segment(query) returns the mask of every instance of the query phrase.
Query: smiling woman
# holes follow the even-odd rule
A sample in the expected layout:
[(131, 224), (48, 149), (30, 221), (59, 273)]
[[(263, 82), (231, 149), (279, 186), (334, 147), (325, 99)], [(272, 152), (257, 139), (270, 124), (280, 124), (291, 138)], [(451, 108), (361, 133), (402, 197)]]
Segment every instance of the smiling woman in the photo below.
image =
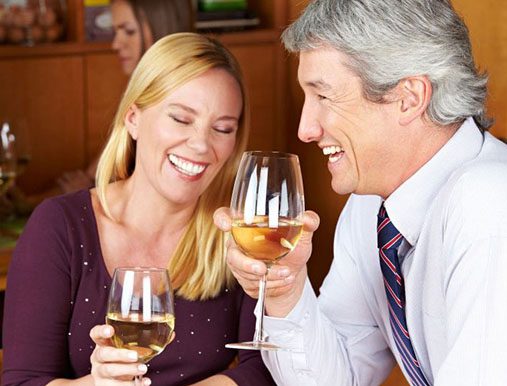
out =
[[(131, 385), (133, 376), (146, 374), (147, 368), (137, 362), (137, 352), (111, 348), (112, 328), (103, 324), (113, 269), (122, 266), (168, 267), (175, 292), (176, 339), (164, 352), (150, 362), (149, 376), (154, 383), (168, 385), (274, 385), (257, 352), (240, 352), (237, 367), (229, 368), (238, 352), (223, 349), (227, 341), (251, 339), (254, 329), (254, 302), (237, 286), (224, 260), (225, 236), (213, 225), (212, 214), (216, 208), (227, 204), (237, 163), (246, 145), (248, 108), (238, 63), (218, 41), (194, 33), (180, 33), (161, 39), (148, 50), (133, 73), (116, 115), (110, 137), (99, 161), (96, 189), (84, 190), (48, 200), (35, 210), (17, 246), (9, 274), (6, 303), (4, 372), (2, 382), (6, 385), (21, 384), (30, 379), (38, 384), (65, 385), (76, 379), (83, 384), (106, 384)], [(33, 315), (37, 315), (37, 323), (33, 324)]]

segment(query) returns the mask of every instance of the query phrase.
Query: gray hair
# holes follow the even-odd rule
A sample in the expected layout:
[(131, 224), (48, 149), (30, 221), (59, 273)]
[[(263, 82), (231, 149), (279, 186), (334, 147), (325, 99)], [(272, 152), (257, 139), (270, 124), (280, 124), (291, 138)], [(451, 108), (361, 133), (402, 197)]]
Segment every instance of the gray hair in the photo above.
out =
[(485, 103), (487, 92), (487, 75), (478, 71), (474, 62), (467, 28), (448, 0), (314, 0), (300, 17), (283, 32), (282, 40), (288, 50), (294, 52), (312, 49), (328, 45), (347, 55), (348, 60), (346, 64), (362, 81), (364, 95), (367, 99), (379, 103), (384, 102), (384, 96), (406, 77), (417, 75), (426, 75), (432, 84), (433, 92), (427, 111), (428, 117), (435, 123), (442, 125), (462, 122), (471, 115), (482, 129), (490, 128), (492, 121), (486, 116)]

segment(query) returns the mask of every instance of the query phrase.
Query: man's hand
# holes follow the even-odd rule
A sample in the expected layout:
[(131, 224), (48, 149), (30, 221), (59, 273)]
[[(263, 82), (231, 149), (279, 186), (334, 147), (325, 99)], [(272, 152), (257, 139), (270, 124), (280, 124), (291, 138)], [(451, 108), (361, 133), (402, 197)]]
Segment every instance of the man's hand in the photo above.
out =
[[(302, 235), (295, 249), (281, 259), (279, 263), (272, 266), (268, 272), (266, 288), (266, 310), (268, 315), (282, 317), (286, 316), (298, 301), (301, 295), (307, 275), (306, 264), (312, 252), (312, 237), (319, 224), (319, 217), (315, 212), (306, 211), (303, 218), (304, 227)], [(258, 297), (259, 280), (268, 270), (266, 265), (261, 261), (249, 257), (240, 250), (231, 238), (228, 242), (227, 262), (234, 275), (247, 294), (254, 298)], [(219, 208), (214, 215), (214, 223), (223, 231), (230, 231), (232, 222), (229, 208)]]

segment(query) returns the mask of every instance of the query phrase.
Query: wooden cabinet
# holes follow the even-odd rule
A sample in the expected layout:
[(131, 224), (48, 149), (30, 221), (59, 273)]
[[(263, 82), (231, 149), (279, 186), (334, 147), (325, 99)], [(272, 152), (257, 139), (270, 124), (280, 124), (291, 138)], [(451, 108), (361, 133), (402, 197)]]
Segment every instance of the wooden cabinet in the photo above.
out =
[(120, 70), (115, 56), (106, 45), (83, 45), (70, 43), (33, 47), (0, 47), (0, 120), (10, 121), (14, 133), (18, 132), (23, 138), (23, 150), (29, 152), (30, 160), (25, 171), (19, 178), (18, 184), (28, 193), (35, 193), (50, 187), (63, 172), (83, 167), (96, 155), (102, 144), (126, 80)]
[[(24, 173), (19, 178), (18, 184), (28, 193), (37, 193), (52, 186), (56, 178), (66, 171), (85, 167), (100, 151), (104, 143), (116, 109), (127, 80), (122, 73), (115, 54), (107, 43), (85, 43), (82, 18), (83, 12), (81, 2), (68, 0), (69, 42), (28, 47), (14, 46), (0, 46), (0, 121), (9, 120), (14, 131), (18, 128), (24, 131), (23, 137), (28, 139), (31, 159)], [(252, 124), (250, 148), (263, 149), (284, 149), (286, 127), (285, 112), (286, 90), (284, 54), (279, 39), (281, 28), (286, 24), (287, 1), (260, 0), (252, 3), (262, 22), (261, 29), (216, 35), (237, 57), (242, 67), (252, 107)]]

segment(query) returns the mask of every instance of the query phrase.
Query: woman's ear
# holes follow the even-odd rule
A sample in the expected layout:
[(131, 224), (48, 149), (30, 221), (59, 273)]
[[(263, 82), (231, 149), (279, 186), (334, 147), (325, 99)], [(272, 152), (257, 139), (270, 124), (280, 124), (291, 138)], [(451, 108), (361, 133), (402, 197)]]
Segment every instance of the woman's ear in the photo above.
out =
[(129, 107), (129, 108), (125, 117), (124, 122), (126, 128), (133, 140), (137, 140), (138, 137), (139, 125), (141, 117), (141, 112), (139, 108), (134, 104)]
[(432, 85), (427, 76), (412, 76), (401, 80), (397, 87), (397, 92), (399, 96), (399, 123), (402, 125), (406, 125), (410, 123), (415, 119), (424, 116), (431, 99), (432, 91)]

